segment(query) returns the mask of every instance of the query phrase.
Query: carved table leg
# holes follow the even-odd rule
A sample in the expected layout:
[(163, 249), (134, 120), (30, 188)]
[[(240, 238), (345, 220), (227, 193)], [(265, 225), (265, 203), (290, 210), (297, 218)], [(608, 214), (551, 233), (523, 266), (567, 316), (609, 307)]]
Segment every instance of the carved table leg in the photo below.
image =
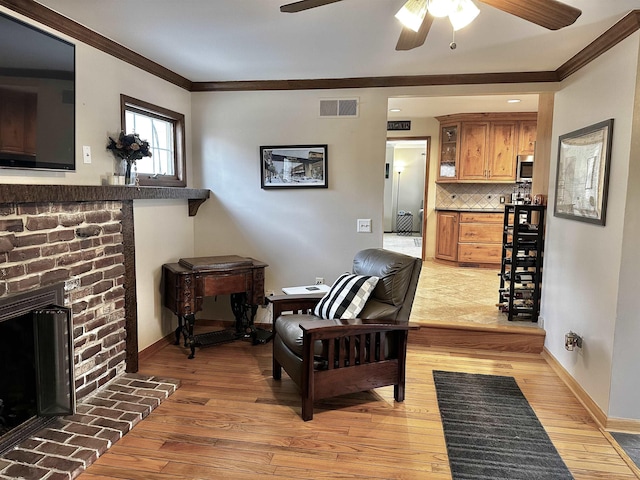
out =
[[(180, 343), (180, 336), (182, 332), (183, 334), (183, 328), (184, 323), (183, 320), (183, 316), (179, 315), (177, 315), (178, 323), (178, 325), (175, 331), (175, 340), (174, 345), (179, 345)], [(185, 336), (185, 344), (186, 342), (186, 334)]]
[(188, 337), (185, 346), (189, 347), (191, 352), (188, 358), (193, 359), (195, 355), (195, 343), (194, 334), (195, 314), (189, 314), (184, 317), (186, 324), (185, 326), (187, 331)]
[(249, 307), (247, 304), (247, 297), (246, 293), (236, 293), (230, 295), (231, 306), (235, 319), (235, 327), (237, 335), (243, 333), (247, 335), (251, 334), (254, 329), (253, 324), (253, 316), (249, 319), (248, 313)]

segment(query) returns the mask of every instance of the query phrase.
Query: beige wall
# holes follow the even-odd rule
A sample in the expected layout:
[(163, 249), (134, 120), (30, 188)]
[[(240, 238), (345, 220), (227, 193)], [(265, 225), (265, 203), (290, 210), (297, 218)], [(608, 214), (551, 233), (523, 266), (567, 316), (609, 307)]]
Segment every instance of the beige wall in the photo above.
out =
[[(329, 284), (341, 273), (350, 269), (354, 254), (363, 248), (381, 246), (383, 229), (383, 192), (386, 131), (386, 102), (376, 98), (371, 90), (357, 90), (360, 101), (360, 116), (356, 118), (319, 118), (319, 100), (328, 96), (334, 98), (354, 96), (354, 91), (310, 92), (302, 91), (282, 92), (194, 93), (193, 98), (194, 137), (201, 140), (195, 148), (195, 165), (201, 186), (213, 190), (213, 198), (202, 206), (196, 220), (196, 255), (237, 254), (255, 257), (270, 264), (266, 271), (266, 288), (280, 292), (281, 287), (313, 283), (316, 277), (324, 277)], [(260, 163), (259, 149), (261, 145), (293, 145), (297, 144), (328, 144), (328, 189), (298, 189), (262, 190), (260, 186)], [(371, 218), (373, 233), (356, 233), (357, 218)]]
[[(634, 102), (637, 86), (640, 33), (635, 33), (567, 80), (555, 97), (549, 182), (549, 203), (542, 296), (542, 315), (547, 333), (545, 346), (607, 415), (640, 419), (640, 377), (636, 374), (640, 358), (636, 344), (639, 340), (637, 288), (621, 287), (621, 279), (638, 286), (637, 271), (629, 272), (625, 265), (638, 265), (637, 231), (638, 207), (628, 200), (637, 198), (637, 185), (640, 178), (629, 176), (632, 131), (634, 126)], [(557, 160), (558, 136), (610, 118), (614, 118), (613, 141), (606, 222), (606, 227), (554, 217), (553, 210)], [(571, 330), (584, 337), (583, 350), (570, 352), (564, 349), (563, 338)], [(625, 380), (612, 390), (612, 374), (615, 370), (617, 377)], [(618, 343), (625, 346), (624, 353), (614, 346)], [(613, 361), (617, 357), (626, 361)]]

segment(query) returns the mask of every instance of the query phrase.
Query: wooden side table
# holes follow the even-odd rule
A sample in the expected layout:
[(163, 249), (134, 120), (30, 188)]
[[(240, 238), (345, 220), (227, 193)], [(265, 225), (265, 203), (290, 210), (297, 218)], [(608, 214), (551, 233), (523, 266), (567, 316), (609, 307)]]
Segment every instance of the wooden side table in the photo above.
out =
[[(256, 343), (266, 343), (270, 338), (271, 332), (258, 331), (253, 323), (258, 306), (264, 303), (264, 270), (268, 264), (251, 258), (232, 255), (208, 257), (184, 258), (177, 263), (164, 264), (162, 269), (164, 306), (170, 309), (178, 318), (178, 326), (176, 330), (176, 344), (180, 344), (180, 334), (184, 336), (185, 347), (190, 347), (189, 359), (194, 358), (196, 346), (208, 346), (235, 340), (244, 337), (249, 337)], [(229, 293), (235, 320), (235, 329), (218, 331), (194, 335), (195, 314), (202, 309), (203, 298)]]

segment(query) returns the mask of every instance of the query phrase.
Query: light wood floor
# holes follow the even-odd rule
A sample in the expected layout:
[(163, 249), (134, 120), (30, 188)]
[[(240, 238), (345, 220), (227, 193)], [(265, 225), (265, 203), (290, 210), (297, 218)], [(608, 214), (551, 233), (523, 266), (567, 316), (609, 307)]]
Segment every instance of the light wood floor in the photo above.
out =
[(239, 341), (196, 351), (196, 359), (188, 360), (183, 348), (168, 345), (141, 362), (141, 373), (180, 378), (183, 386), (78, 478), (84, 480), (129, 479), (257, 479), (261, 478), (300, 479), (451, 479), (432, 377), (433, 369), (514, 376), (570, 470), (576, 479), (635, 479), (634, 474), (599, 430), (583, 408), (540, 356), (531, 354), (503, 354), (474, 350), (436, 350), (409, 342), (406, 401), (400, 404), (394, 404), (392, 386), (318, 403), (313, 422), (303, 422), (300, 418), (300, 402), (293, 383), (285, 374), (280, 382), (271, 379), (271, 344), (255, 346)]

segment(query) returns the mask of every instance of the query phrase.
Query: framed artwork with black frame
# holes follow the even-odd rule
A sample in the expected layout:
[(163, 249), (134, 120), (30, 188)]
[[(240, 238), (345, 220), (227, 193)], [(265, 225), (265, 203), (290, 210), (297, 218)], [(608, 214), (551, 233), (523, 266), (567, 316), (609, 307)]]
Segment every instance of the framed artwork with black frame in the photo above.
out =
[(554, 216), (601, 225), (605, 225), (610, 165), (612, 141), (613, 118), (605, 121), (559, 136), (557, 173), (556, 178)]
[(294, 188), (328, 188), (328, 172), (327, 168), (328, 156), (328, 146), (324, 144), (314, 145), (268, 146), (260, 146), (261, 170), (261, 189)]

